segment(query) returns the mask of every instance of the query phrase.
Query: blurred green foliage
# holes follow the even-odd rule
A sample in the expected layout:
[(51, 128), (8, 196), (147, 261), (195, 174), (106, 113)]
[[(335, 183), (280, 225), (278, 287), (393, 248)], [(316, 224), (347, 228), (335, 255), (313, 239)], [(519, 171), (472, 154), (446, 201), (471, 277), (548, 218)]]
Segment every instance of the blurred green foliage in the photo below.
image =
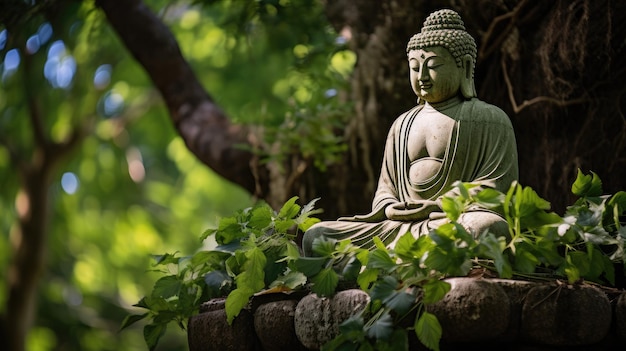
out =
[[(102, 14), (91, 2), (53, 3), (53, 19), (35, 11), (10, 30), (0, 23), (0, 206), (0, 313), (5, 310), (7, 273), (21, 196), (19, 175), (11, 161), (7, 146), (12, 148), (23, 162), (31, 160), (34, 142), (28, 107), (35, 104), (43, 117), (45, 133), (57, 142), (66, 137), (75, 126), (90, 131), (80, 146), (59, 165), (50, 184), (51, 216), (48, 228), (48, 249), (46, 270), (41, 280), (36, 323), (27, 340), (27, 350), (136, 350), (145, 348), (139, 324), (137, 332), (118, 333), (121, 322), (141, 296), (147, 295), (157, 278), (145, 269), (151, 265), (150, 255), (175, 248), (188, 255), (198, 248), (198, 234), (218, 223), (219, 218), (252, 204), (249, 194), (213, 173), (193, 157), (173, 128), (163, 104), (143, 70), (124, 49)], [(356, 60), (326, 23), (319, 2), (311, 0), (289, 1), (199, 1), (195, 2), (154, 0), (146, 2), (172, 29), (184, 54), (206, 88), (233, 121), (264, 125), (271, 135), (282, 129), (286, 154), (301, 140), (313, 151), (332, 146), (328, 162), (342, 149), (328, 131), (316, 124), (316, 135), (329, 135), (316, 145), (315, 135), (297, 137), (308, 128), (291, 128), (289, 124), (306, 125), (298, 115), (314, 122), (321, 115), (332, 129), (340, 125), (338, 114), (327, 112), (339, 107), (336, 97)], [(186, 350), (186, 335), (169, 333), (160, 343), (160, 350)], [(280, 159), (278, 154), (265, 156)]]

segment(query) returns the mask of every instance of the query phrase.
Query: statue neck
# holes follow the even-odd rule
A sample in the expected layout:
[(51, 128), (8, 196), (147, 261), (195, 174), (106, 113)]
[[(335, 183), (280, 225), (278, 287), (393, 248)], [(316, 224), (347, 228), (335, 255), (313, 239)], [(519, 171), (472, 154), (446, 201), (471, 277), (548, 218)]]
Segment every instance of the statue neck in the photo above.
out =
[(458, 105), (463, 102), (463, 101), (460, 96), (456, 95), (446, 100), (441, 102), (433, 103), (426, 102), (424, 107), (429, 107), (439, 111), (447, 109), (455, 106)]

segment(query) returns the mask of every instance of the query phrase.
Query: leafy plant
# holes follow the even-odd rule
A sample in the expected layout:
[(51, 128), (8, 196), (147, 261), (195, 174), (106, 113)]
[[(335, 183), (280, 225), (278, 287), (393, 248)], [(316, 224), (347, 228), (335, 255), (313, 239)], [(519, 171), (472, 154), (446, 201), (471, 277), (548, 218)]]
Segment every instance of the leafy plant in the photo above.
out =
[[(563, 217), (551, 212), (549, 202), (539, 197), (533, 189), (513, 183), (506, 194), (498, 194), (498, 198), (504, 196), (504, 200), (498, 210), (502, 212), (509, 226), (510, 238), (493, 238), (488, 232), (477, 239), (485, 246), (485, 254), (477, 256), (479, 260), (486, 259), (502, 278), (510, 278), (514, 276), (530, 278), (546, 277), (552, 279), (566, 279), (571, 284), (583, 279), (603, 284), (615, 285), (614, 263), (619, 262), (624, 263), (625, 258), (623, 249), (626, 232), (621, 218), (626, 208), (626, 193), (621, 191), (613, 195), (602, 195), (601, 181), (595, 173), (586, 176), (580, 170), (572, 187), (573, 194), (579, 197), (573, 205), (569, 206)], [(469, 203), (483, 203), (481, 199), (461, 196), (457, 201)]]
[(314, 209), (315, 199), (303, 207), (295, 203), (298, 197), (293, 197), (285, 203), (279, 212), (275, 212), (270, 206), (264, 203), (240, 211), (233, 216), (222, 218), (219, 223), (218, 228), (205, 231), (200, 238), (203, 242), (209, 235), (215, 238), (217, 245), (213, 250), (201, 250), (190, 256), (180, 256), (176, 253), (155, 256), (157, 272), (165, 275), (157, 280), (151, 293), (143, 298), (134, 306), (147, 309), (146, 313), (138, 315), (128, 315), (122, 324), (122, 330), (138, 321), (147, 318), (151, 322), (144, 327), (144, 338), (150, 350), (154, 349), (170, 322), (175, 322), (185, 330), (188, 318), (197, 312), (201, 303), (215, 297), (226, 296), (226, 313), (229, 324), (247, 304), (252, 295), (265, 289), (290, 290), (306, 283), (306, 278), (302, 273), (290, 270), (288, 263), (300, 257), (298, 248), (294, 241), (298, 231), (304, 231), (320, 220), (312, 217), (321, 210)]
[[(340, 289), (357, 287), (369, 293), (370, 302), (360, 313), (349, 318), (340, 325), (340, 334), (323, 346), (322, 350), (407, 350), (410, 330), (429, 349), (438, 350), (442, 329), (435, 315), (427, 311), (427, 306), (441, 300), (451, 288), (443, 278), (453, 276), (465, 276), (474, 268), (489, 268), (503, 278), (547, 279), (566, 279), (571, 284), (584, 280), (613, 285), (615, 281), (614, 263), (626, 264), (624, 249), (626, 230), (622, 224), (626, 203), (626, 192), (619, 192), (612, 196), (602, 195), (601, 182), (595, 173), (586, 175), (579, 171), (571, 191), (579, 197), (562, 217), (550, 211), (550, 204), (531, 189), (514, 182), (506, 193), (468, 183), (456, 182), (454, 186), (456, 196), (442, 198), (442, 208), (449, 221), (423, 236), (415, 237), (410, 233), (400, 233), (393, 248), (389, 248), (377, 237), (373, 237), (374, 249), (366, 250), (354, 245), (348, 240), (339, 241), (324, 237), (315, 239), (312, 246), (316, 257), (302, 257), (294, 241), (295, 235), (292, 229), (305, 231), (319, 219), (310, 217), (320, 211), (314, 208), (315, 200), (302, 207), (296, 204), (297, 198), (291, 198), (277, 213), (265, 204), (258, 205), (221, 220), (217, 228), (206, 231), (201, 238), (214, 237), (218, 246), (212, 250), (200, 251), (189, 257), (179, 257), (176, 253), (157, 256), (156, 267), (165, 275), (157, 281), (151, 294), (141, 299), (136, 306), (147, 309), (148, 313), (127, 316), (122, 329), (146, 317), (152, 322), (144, 327), (144, 336), (149, 347), (153, 349), (169, 323), (174, 321), (183, 329), (189, 316), (197, 312), (200, 303), (213, 297), (226, 296), (226, 315), (230, 324), (254, 294), (263, 291), (281, 291), (306, 288), (321, 296), (330, 296)], [(500, 213), (509, 225), (508, 237), (498, 237), (487, 230), (474, 238), (458, 221), (462, 213), (476, 210)]]
[[(374, 238), (376, 248), (367, 254), (356, 250), (354, 256), (363, 265), (357, 278), (360, 288), (369, 292), (371, 301), (361, 313), (350, 318), (341, 325), (339, 335), (324, 346), (322, 350), (408, 350), (408, 330), (412, 329), (422, 344), (433, 350), (438, 350), (442, 331), (436, 316), (428, 312), (425, 307), (442, 299), (450, 289), (450, 285), (441, 279), (447, 276), (464, 276), (474, 267), (483, 267), (493, 270), (502, 278), (567, 279), (570, 284), (584, 279), (614, 285), (614, 262), (626, 263), (623, 249), (626, 231), (621, 219), (626, 209), (626, 193), (620, 192), (612, 196), (602, 195), (601, 183), (596, 174), (585, 175), (580, 170), (571, 191), (579, 197), (562, 218), (549, 210), (551, 205), (530, 188), (513, 183), (506, 194), (492, 189), (480, 189), (474, 184), (456, 182), (457, 196), (442, 198), (442, 207), (450, 222), (416, 239), (410, 232), (401, 236), (393, 249), (386, 248), (379, 238)], [(457, 221), (462, 213), (479, 208), (501, 213), (509, 225), (509, 237), (497, 237), (491, 232), (481, 233), (475, 240)], [(335, 260), (337, 252), (326, 249), (316, 249), (316, 253)], [(323, 248), (330, 244), (321, 242), (316, 247)]]

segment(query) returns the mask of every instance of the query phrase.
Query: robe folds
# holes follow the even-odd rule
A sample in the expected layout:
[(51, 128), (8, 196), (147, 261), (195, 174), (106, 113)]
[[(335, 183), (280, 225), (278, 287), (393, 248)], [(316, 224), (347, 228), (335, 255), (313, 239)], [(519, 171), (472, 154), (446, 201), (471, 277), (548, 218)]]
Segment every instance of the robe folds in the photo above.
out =
[(508, 116), (497, 107), (474, 98), (461, 102), (459, 107), (445, 114), (455, 121), (439, 171), (428, 180), (415, 184), (409, 178), (409, 168), (411, 164), (408, 156), (409, 132), (424, 105), (417, 106), (397, 118), (390, 129), (386, 142), (382, 166), (377, 188), (372, 205), (372, 211), (367, 215), (344, 218), (334, 221), (321, 222), (308, 229), (302, 245), (306, 256), (312, 254), (311, 245), (313, 238), (321, 235), (339, 240), (350, 239), (356, 245), (366, 248), (373, 247), (372, 237), (377, 236), (389, 247), (395, 246), (395, 242), (403, 233), (410, 232), (416, 236), (424, 234), (447, 221), (443, 212), (433, 212), (427, 219), (420, 221), (401, 221), (386, 219), (385, 207), (398, 202), (410, 202), (418, 200), (439, 200), (444, 196), (454, 194), (453, 183), (457, 181), (476, 183), (480, 185), (477, 189), (487, 187), (506, 192), (513, 181), (518, 179), (518, 167), (517, 150), (514, 132)]

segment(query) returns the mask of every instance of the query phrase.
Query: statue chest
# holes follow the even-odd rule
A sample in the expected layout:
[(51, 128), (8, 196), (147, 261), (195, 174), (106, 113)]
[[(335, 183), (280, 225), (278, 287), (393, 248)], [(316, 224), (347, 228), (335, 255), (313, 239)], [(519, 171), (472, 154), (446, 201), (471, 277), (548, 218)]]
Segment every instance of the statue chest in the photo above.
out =
[(442, 113), (435, 110), (427, 110), (425, 109), (418, 114), (410, 127), (407, 148), (408, 157), (410, 162), (409, 176), (412, 183), (417, 184), (429, 180), (440, 170), (443, 158), (449, 145), (452, 132), (455, 126), (455, 120)]

